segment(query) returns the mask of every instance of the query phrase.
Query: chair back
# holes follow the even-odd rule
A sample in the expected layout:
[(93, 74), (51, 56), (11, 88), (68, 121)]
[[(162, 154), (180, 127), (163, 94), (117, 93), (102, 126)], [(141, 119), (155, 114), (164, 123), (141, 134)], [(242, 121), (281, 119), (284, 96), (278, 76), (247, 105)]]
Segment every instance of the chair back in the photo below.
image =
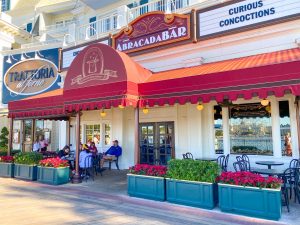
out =
[(227, 172), (228, 165), (229, 159), (230, 154), (227, 154), (224, 161), (222, 168), (223, 173), (224, 172)]
[(186, 154), (182, 154), (183, 158), (183, 159), (187, 159), (187, 158)]
[(188, 152), (185, 154), (186, 158), (187, 159), (193, 159), (193, 154), (189, 152)]
[(293, 159), (290, 161), (289, 168), (299, 168), (300, 166), (300, 161), (297, 159)]
[(243, 161), (243, 158), (240, 156), (236, 156), (236, 159), (239, 163), (239, 161)]
[(94, 156), (90, 155), (86, 157), (85, 156), (84, 167), (85, 168), (92, 168), (93, 166), (93, 157)]
[(234, 168), (236, 172), (242, 171), (246, 171), (246, 169), (245, 162), (243, 161), (236, 161), (238, 162), (234, 162), (233, 165)]
[(224, 170), (223, 169), (225, 162), (225, 155), (221, 155), (217, 158), (217, 162), (220, 167), (222, 170), (223, 172)]
[(298, 183), (299, 183), (299, 169), (295, 168), (287, 168), (284, 172), (281, 177), (284, 183), (284, 188), (287, 188), (287, 184)]
[(249, 157), (245, 154), (243, 154), (242, 157), (243, 161), (245, 162), (246, 168), (247, 171), (251, 171), (251, 166)]

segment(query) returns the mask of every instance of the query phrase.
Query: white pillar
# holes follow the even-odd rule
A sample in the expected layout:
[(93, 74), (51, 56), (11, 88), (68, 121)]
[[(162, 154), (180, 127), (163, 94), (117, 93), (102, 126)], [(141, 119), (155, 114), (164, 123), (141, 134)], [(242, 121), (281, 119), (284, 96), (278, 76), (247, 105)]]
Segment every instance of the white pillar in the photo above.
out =
[(187, 111), (187, 115), (188, 135), (188, 147), (189, 151), (193, 154), (194, 158), (198, 158), (202, 156), (202, 152), (203, 150), (201, 145), (202, 141), (202, 124), (201, 117), (202, 111), (197, 110), (196, 105), (192, 104), (188, 104), (187, 107), (188, 107)]
[(271, 105), (271, 112), (272, 130), (273, 149), (273, 153), (275, 158), (279, 158), (282, 156), (281, 147), (281, 143), (280, 124), (280, 120), (279, 107), (279, 103), (277, 99), (273, 98), (270, 99)]
[(222, 114), (223, 132), (223, 143), (224, 155), (230, 154), (230, 135), (229, 113), (229, 108), (227, 107), (222, 107)]
[(296, 117), (297, 117), (296, 111), (296, 107), (294, 103), (295, 102), (295, 98), (293, 95), (292, 98), (289, 99), (289, 103), (290, 121), (291, 136), (292, 144), (292, 154), (293, 158), (299, 158), (299, 151), (298, 134), (299, 136), (297, 129), (297, 121)]
[(118, 11), (117, 25), (117, 29), (119, 29), (127, 25), (128, 21), (127, 22), (128, 7), (125, 5), (118, 7), (117, 11)]
[(67, 143), (67, 132), (68, 134), (67, 127), (67, 122), (65, 121), (60, 121), (59, 124), (59, 149), (62, 149)]
[(204, 105), (204, 108), (202, 112), (202, 122), (203, 120), (202, 126), (203, 131), (202, 134), (202, 149), (203, 149), (202, 153), (202, 157), (213, 157), (215, 153), (214, 150), (214, 110), (213, 112), (214, 103), (209, 103)]

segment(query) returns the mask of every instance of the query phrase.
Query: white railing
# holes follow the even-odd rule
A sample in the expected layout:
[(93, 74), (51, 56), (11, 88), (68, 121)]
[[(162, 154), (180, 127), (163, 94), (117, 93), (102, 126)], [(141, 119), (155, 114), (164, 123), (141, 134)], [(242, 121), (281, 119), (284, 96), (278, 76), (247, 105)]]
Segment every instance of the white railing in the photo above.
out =
[(130, 9), (129, 10), (129, 19), (130, 21), (135, 19), (140, 16), (146, 13), (154, 11), (162, 11), (168, 13), (176, 12), (181, 9), (189, 6), (193, 3), (192, 2), (191, 0), (156, 0), (149, 2), (149, 3), (134, 7)]

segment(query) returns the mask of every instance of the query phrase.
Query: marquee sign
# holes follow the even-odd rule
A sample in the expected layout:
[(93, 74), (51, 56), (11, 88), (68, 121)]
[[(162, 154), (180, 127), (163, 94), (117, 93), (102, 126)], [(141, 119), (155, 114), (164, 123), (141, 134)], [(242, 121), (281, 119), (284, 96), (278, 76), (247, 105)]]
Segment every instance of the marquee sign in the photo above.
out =
[(4, 84), (9, 91), (17, 95), (32, 95), (40, 93), (46, 90), (53, 85), (56, 81), (58, 77), (58, 70), (55, 64), (50, 61), (43, 59), (29, 59), (25, 61), (21, 61), (11, 67), (10, 67), (4, 76)]
[(203, 39), (222, 35), (228, 33), (239, 32), (264, 26), (276, 23), (288, 21), (293, 19), (300, 18), (300, 1), (298, 0), (244, 0), (245, 1), (236, 0), (235, 3), (229, 2), (198, 11), (197, 15), (198, 25), (198, 39)]
[(124, 29), (117, 34), (112, 37), (112, 45), (116, 50), (128, 53), (147, 49), (168, 44), (190, 39), (191, 38), (190, 23), (190, 15), (168, 14), (161, 12), (152, 12), (143, 15), (139, 17), (133, 21)]
[(5, 56), (3, 62), (3, 74), (2, 97), (2, 101), (5, 105), (10, 101), (20, 100), (20, 99), (36, 95), (44, 92), (49, 91), (60, 88), (58, 84), (61, 80), (60, 76), (58, 72), (58, 49), (57, 48), (53, 49), (42, 50), (37, 52), (28, 52), (23, 54), (23, 57), (21, 54), (11, 55)]
[(86, 43), (85, 43), (82, 45), (77, 46), (64, 49), (62, 49), (61, 54), (61, 60), (60, 67), (60, 71), (64, 71), (68, 69), (75, 58), (85, 47), (91, 44), (98, 43), (107, 44), (105, 45), (110, 45), (110, 43), (109, 38), (104, 38), (99, 40), (98, 40)]

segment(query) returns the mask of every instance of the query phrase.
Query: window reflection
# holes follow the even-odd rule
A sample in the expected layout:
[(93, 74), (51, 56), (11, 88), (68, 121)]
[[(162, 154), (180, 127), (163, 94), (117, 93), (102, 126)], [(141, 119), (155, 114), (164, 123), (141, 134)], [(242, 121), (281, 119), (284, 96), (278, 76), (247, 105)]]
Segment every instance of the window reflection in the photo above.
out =
[(214, 124), (215, 140), (214, 144), (215, 148), (215, 153), (218, 154), (222, 154), (224, 153), (223, 142), (223, 127), (222, 114), (222, 110), (221, 106), (214, 106)]
[(263, 106), (259, 103), (255, 103), (251, 104), (247, 104), (235, 105), (230, 107), (230, 134), (231, 154), (245, 154), (268, 155), (273, 155), (272, 131), (271, 112), (271, 105)]
[(292, 146), (291, 137), (290, 118), (289, 105), (288, 101), (280, 101), (279, 103), (280, 123), (281, 144), (282, 154), (284, 156), (292, 156)]

